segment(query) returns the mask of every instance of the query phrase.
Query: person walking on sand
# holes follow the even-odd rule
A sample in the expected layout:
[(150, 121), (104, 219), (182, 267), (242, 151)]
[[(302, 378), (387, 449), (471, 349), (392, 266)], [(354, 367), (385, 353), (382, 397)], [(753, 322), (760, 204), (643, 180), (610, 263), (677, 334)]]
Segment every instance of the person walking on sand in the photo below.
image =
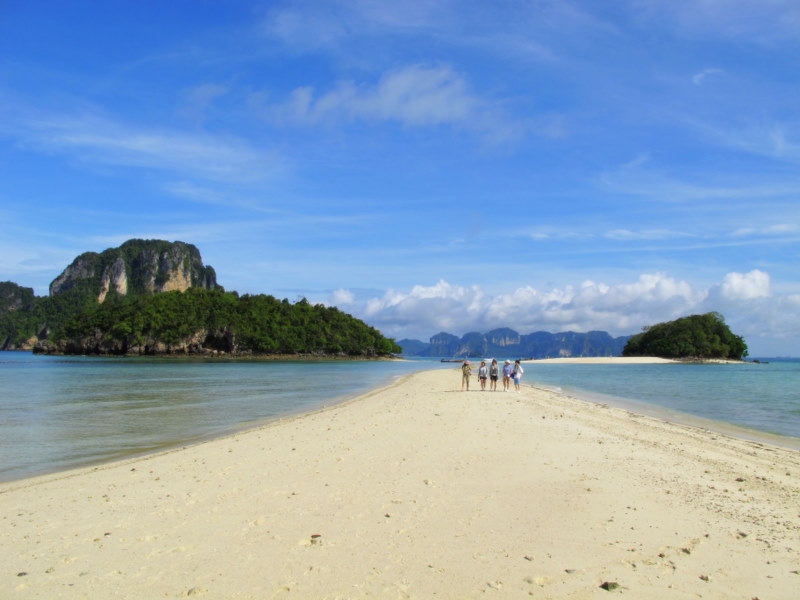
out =
[(491, 391), (496, 391), (499, 372), (499, 368), (496, 359), (493, 358), (489, 370), (490, 383), (490, 387)]
[(479, 380), (482, 391), (485, 391), (488, 372), (488, 368), (487, 368), (485, 360), (482, 360), (479, 368), (478, 373)]
[(509, 360), (506, 360), (502, 370), (503, 376), (503, 391), (505, 392), (509, 391), (512, 369), (511, 365)]
[(512, 377), (514, 382), (516, 392), (520, 394), (520, 385), (522, 376), (524, 372), (519, 359), (515, 361), (512, 373)]
[(469, 381), (471, 374), (470, 360), (465, 360), (462, 365), (462, 384), (461, 391), (469, 391)]

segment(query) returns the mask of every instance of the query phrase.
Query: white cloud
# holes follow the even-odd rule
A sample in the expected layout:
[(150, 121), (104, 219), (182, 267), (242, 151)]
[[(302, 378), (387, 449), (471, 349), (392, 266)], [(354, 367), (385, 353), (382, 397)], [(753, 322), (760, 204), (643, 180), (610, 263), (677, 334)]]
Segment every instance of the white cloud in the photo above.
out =
[(415, 286), (408, 292), (389, 290), (382, 296), (359, 301), (337, 289), (337, 294), (348, 299), (347, 310), (395, 338), (414, 337), (425, 340), (442, 330), (459, 335), (472, 331), (484, 332), (494, 328), (508, 326), (522, 333), (544, 330), (554, 332), (570, 330), (578, 331), (605, 330), (615, 335), (634, 334), (644, 326), (688, 315), (716, 311), (723, 313), (736, 334), (782, 339), (800, 335), (800, 295), (772, 297), (770, 275), (757, 269), (747, 273), (729, 273), (718, 283), (703, 289), (661, 273), (643, 274), (635, 282), (616, 284), (586, 281), (579, 285), (545, 290), (526, 285), (506, 294), (488, 295), (478, 286), (464, 287), (441, 281), (431, 286)]
[(330, 304), (341, 306), (346, 305), (352, 304), (355, 300), (355, 295), (351, 291), (344, 289), (337, 289), (332, 292), (330, 300)]
[(726, 275), (720, 287), (723, 297), (735, 300), (746, 300), (770, 296), (770, 278), (768, 274), (759, 270), (754, 270), (747, 274), (731, 273)]

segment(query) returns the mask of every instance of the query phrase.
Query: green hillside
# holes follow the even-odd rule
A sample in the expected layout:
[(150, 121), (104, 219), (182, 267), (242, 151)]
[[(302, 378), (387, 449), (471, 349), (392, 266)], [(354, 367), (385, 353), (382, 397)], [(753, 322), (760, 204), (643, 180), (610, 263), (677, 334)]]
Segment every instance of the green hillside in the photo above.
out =
[(666, 358), (680, 358), (723, 359), (741, 360), (748, 355), (747, 345), (742, 337), (733, 334), (720, 313), (713, 312), (700, 315), (694, 315), (651, 326), (630, 339), (623, 350), (623, 356), (654, 356)]

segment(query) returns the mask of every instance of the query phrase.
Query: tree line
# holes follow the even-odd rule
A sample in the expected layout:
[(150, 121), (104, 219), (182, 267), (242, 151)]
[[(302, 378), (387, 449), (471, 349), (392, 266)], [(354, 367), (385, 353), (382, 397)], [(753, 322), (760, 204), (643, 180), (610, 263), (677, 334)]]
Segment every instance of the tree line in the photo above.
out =
[[(214, 289), (192, 288), (184, 292), (169, 292), (133, 297), (114, 297), (88, 311), (69, 317), (50, 338), (55, 343), (76, 338), (99, 337), (111, 347), (120, 351), (135, 347), (144, 348), (156, 341), (171, 346), (181, 345), (191, 338), (201, 348), (235, 353), (274, 354), (338, 354), (361, 356), (398, 353), (402, 350), (396, 343), (362, 321), (334, 307), (310, 304), (306, 299), (293, 303), (267, 295), (245, 295)], [(203, 339), (196, 339), (198, 334), (204, 334)]]

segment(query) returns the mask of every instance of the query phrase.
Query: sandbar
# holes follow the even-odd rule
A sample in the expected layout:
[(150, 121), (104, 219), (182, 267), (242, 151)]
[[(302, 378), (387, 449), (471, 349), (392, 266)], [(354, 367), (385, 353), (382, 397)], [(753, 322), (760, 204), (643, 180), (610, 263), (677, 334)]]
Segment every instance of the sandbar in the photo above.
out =
[(418, 372), (390, 386), (342, 404), (235, 435), (145, 457), (0, 484), (0, 598), (252, 598), (608, 598), (610, 593), (635, 598), (690, 598), (795, 599), (800, 582), (800, 452), (681, 425), (523, 385), (521, 393), (461, 391), (459, 369)]

